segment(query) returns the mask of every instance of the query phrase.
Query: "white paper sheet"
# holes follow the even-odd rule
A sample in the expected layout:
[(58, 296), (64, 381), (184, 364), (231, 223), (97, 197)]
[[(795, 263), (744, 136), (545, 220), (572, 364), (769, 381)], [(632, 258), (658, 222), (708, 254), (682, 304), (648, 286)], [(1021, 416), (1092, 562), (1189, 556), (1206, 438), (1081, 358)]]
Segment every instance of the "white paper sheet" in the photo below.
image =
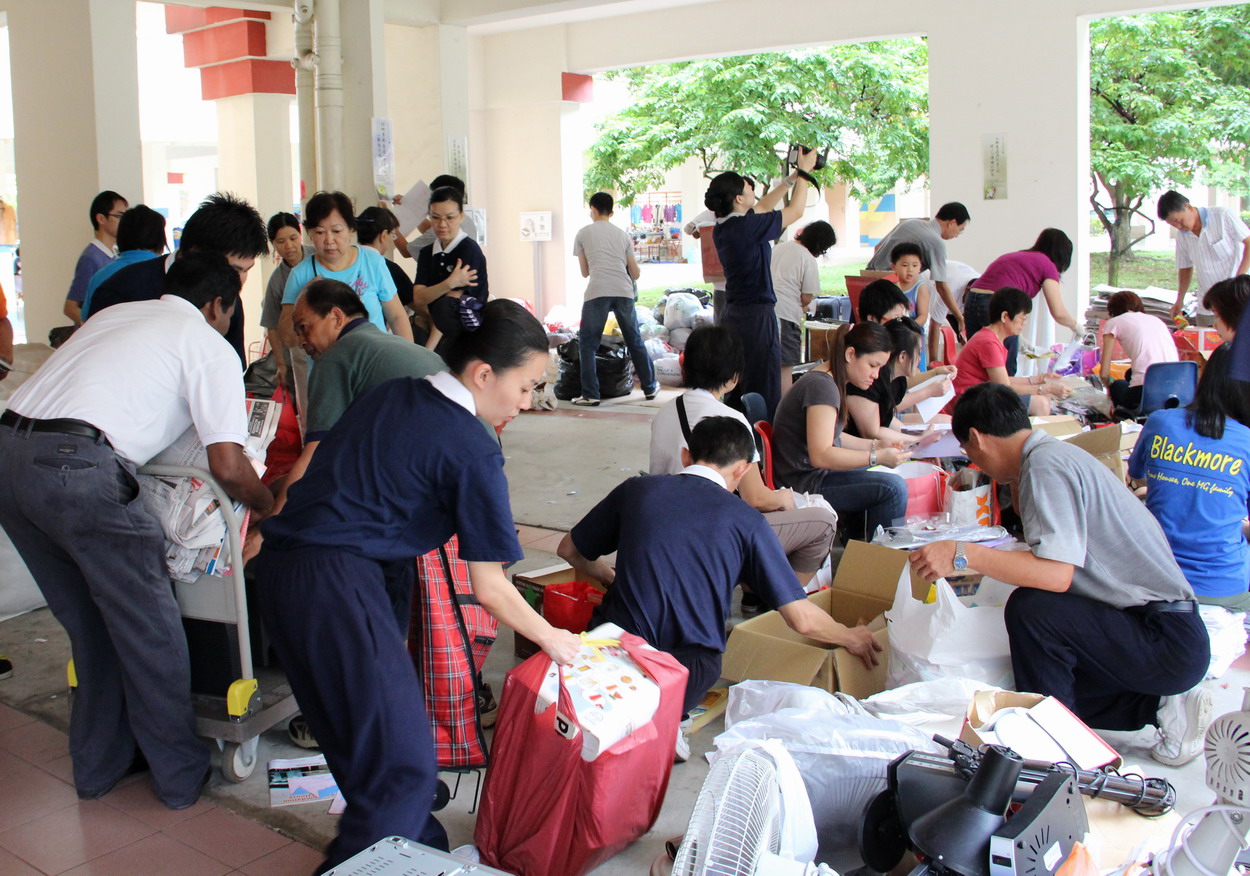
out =
[[(922, 400), (915, 405), (917, 411), (925, 422), (931, 421), (954, 396), (953, 388), (941, 396)], [(949, 375), (943, 373), (935, 376), (908, 390), (913, 392), (934, 383), (947, 379)]]
[(932, 458), (956, 456), (960, 458), (964, 456), (960, 443), (955, 437), (953, 433), (948, 430), (935, 442), (923, 448), (919, 448), (914, 454), (915, 458)]
[(391, 209), (398, 219), (400, 229), (406, 237), (417, 228), (428, 212), (430, 192), (428, 184), (423, 180), (418, 180), (402, 197), (402, 204), (391, 204)]

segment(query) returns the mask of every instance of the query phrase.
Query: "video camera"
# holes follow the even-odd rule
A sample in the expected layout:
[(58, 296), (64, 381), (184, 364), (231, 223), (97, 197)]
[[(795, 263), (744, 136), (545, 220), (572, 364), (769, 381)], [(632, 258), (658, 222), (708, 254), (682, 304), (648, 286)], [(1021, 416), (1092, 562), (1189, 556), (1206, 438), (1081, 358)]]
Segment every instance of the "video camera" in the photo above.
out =
[[(800, 150), (805, 154), (813, 150), (808, 147), (797, 144), (791, 144), (787, 158), (788, 163), (793, 166), (797, 166)], [(822, 170), (826, 165), (827, 161), (828, 149), (826, 151), (817, 155), (814, 170)]]

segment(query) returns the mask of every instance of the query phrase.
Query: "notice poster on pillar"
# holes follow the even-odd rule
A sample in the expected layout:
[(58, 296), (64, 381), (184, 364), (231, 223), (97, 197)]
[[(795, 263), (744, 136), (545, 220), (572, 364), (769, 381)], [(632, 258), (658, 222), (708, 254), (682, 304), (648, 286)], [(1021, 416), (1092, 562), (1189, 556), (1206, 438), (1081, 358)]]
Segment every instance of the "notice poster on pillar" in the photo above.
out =
[(520, 237), (522, 242), (544, 242), (552, 240), (552, 212), (547, 211), (543, 212), (521, 212), (520, 217)]
[(1007, 199), (1007, 154), (1005, 134), (983, 134), (983, 153), (984, 175), (983, 196), (984, 200)]
[(379, 199), (389, 200), (395, 187), (394, 164), (394, 147), (392, 121), (388, 118), (372, 117), (372, 145), (373, 171), (375, 187)]

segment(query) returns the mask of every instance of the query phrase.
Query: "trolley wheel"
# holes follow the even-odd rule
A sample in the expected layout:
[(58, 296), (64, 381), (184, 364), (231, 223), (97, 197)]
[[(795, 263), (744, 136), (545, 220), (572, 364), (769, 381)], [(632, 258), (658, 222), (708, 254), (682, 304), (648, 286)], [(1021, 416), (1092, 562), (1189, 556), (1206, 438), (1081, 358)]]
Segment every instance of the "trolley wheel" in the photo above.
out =
[(227, 742), (223, 746), (221, 770), (223, 777), (231, 783), (240, 783), (246, 780), (253, 772), (257, 763), (257, 749), (258, 739), (254, 738), (242, 743)]

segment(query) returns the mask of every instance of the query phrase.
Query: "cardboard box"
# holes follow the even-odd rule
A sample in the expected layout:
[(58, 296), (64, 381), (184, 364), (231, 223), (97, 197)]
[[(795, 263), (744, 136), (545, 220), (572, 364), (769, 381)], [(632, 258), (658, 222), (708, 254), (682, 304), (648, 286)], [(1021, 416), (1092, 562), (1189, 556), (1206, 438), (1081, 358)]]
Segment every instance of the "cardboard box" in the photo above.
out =
[[(1015, 707), (1026, 708), (1038, 726), (1063, 747), (1068, 754), (1068, 759), (1083, 770), (1092, 770), (1107, 764), (1118, 768), (1124, 764), (1119, 754), (1098, 735), (1054, 697), (1045, 697), (1039, 694), (1004, 691), (978, 691), (967, 709), (959, 739), (975, 748), (990, 741), (981, 735), (981, 730), (1000, 709)], [(1027, 759), (1031, 757), (1027, 750), (1018, 752)]]
[(1125, 433), (1120, 423), (1112, 425), (1071, 435), (1063, 438), (1068, 443), (1086, 450), (1115, 473), (1121, 482), (1127, 482), (1127, 467), (1123, 456), (1135, 445), (1137, 433)]
[[(512, 576), (514, 585), (529, 605), (541, 615), (543, 608), (543, 592), (545, 587), (555, 584), (573, 582), (577, 577), (572, 567), (566, 563), (559, 564), (525, 573), (517, 573)], [(540, 650), (537, 644), (514, 631), (514, 655), (519, 659), (528, 658)]]
[(1060, 438), (1081, 432), (1083, 425), (1072, 415), (1030, 416), (1030, 422), (1034, 429), (1040, 429), (1055, 437)]
[[(907, 552), (852, 540), (844, 552), (831, 588), (808, 596), (808, 601), (847, 627), (867, 621), (882, 649), (876, 669), (868, 669), (859, 658), (844, 650), (799, 635), (788, 627), (779, 613), (771, 611), (737, 625), (730, 634), (722, 664), (722, 677), (736, 682), (748, 679), (774, 680), (815, 686), (831, 692), (841, 691), (861, 699), (884, 690), (888, 665), (888, 640), (883, 613), (892, 606), (901, 572), (910, 568)], [(923, 601), (930, 584), (911, 573), (912, 594)]]

